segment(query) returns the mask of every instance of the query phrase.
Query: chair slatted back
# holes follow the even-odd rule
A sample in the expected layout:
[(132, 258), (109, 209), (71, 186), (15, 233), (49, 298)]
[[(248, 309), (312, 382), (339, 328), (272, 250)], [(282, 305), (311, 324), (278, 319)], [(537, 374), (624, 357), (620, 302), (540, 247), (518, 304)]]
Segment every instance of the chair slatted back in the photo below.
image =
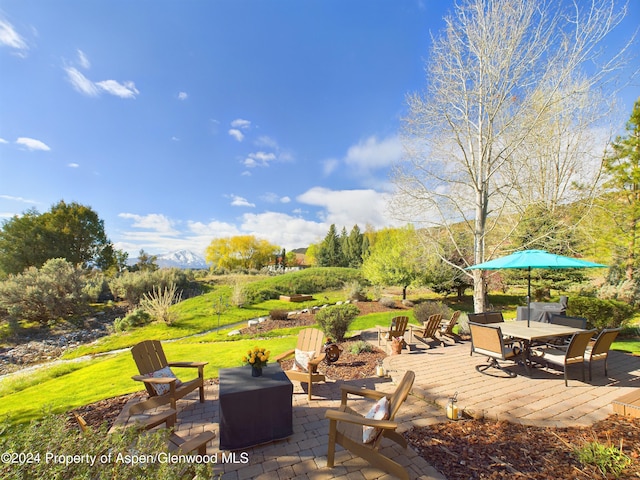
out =
[(614, 329), (603, 329), (598, 336), (591, 350), (591, 359), (595, 359), (606, 356), (608, 354), (611, 345), (621, 330), (619, 327)]
[(318, 355), (322, 350), (324, 339), (324, 334), (321, 330), (313, 328), (308, 328), (300, 331), (298, 337), (297, 346), (295, 347), (299, 350), (308, 351), (315, 351)]
[(504, 322), (504, 318), (501, 312), (484, 312), (482, 313), (469, 313), (468, 316), (469, 321), (477, 324), (500, 323)]
[(560, 325), (583, 329), (587, 329), (587, 319), (580, 317), (572, 317), (561, 315), (555, 314), (550, 317), (550, 323)]
[(132, 348), (131, 352), (140, 374), (144, 375), (161, 369), (167, 366), (168, 363), (160, 341), (154, 340), (148, 340), (139, 343)]
[(389, 333), (390, 336), (400, 337), (404, 335), (408, 326), (409, 318), (408, 316), (395, 316), (391, 321), (391, 327)]
[(424, 329), (423, 333), (423, 337), (428, 338), (435, 338), (436, 333), (439, 331), (442, 318), (442, 314), (434, 314), (429, 317), (427, 321), (423, 323)]
[[(393, 421), (400, 407), (404, 402), (408, 396), (412, 388), (415, 378), (415, 373), (409, 370), (405, 372), (403, 379), (399, 383), (395, 391), (389, 398), (389, 415), (388, 420)], [(372, 445), (372, 449), (378, 449), (379, 446), (383, 437), (382, 433), (382, 429), (378, 429), (377, 436)]]
[(480, 324), (469, 322), (469, 326), (471, 334), (472, 352), (475, 352), (501, 359), (505, 359), (501, 330), (500, 327), (496, 326)]
[(565, 364), (574, 363), (580, 363), (584, 361), (584, 355), (589, 342), (596, 331), (595, 329), (582, 332), (575, 333), (572, 337), (567, 349), (565, 357)]
[(453, 329), (457, 323), (461, 313), (461, 311), (455, 311), (450, 319), (446, 325), (446, 327), (444, 331), (445, 334), (449, 334), (449, 335), (453, 334)]

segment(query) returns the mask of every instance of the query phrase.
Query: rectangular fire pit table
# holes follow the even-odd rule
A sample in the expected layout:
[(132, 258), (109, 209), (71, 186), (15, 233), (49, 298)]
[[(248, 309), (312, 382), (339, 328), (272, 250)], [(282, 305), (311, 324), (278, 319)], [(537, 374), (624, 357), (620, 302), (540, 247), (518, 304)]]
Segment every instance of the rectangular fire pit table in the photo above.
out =
[(278, 364), (273, 363), (264, 368), (262, 376), (252, 378), (250, 366), (219, 370), (219, 386), (220, 450), (236, 450), (287, 437), (293, 434), (292, 406), (293, 385)]

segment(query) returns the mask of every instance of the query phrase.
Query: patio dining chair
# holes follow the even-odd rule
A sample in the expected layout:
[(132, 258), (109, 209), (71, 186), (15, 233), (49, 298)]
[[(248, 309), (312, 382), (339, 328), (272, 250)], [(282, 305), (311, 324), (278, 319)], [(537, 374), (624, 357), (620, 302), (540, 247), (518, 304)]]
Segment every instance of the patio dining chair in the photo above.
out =
[(548, 346), (534, 349), (534, 352), (537, 354), (536, 361), (542, 361), (548, 364), (563, 368), (564, 374), (565, 386), (568, 386), (568, 366), (574, 364), (580, 364), (582, 371), (582, 381), (585, 381), (584, 361), (586, 349), (590, 341), (596, 330), (594, 329), (576, 333), (572, 336), (569, 344), (566, 349), (562, 348)]
[(518, 375), (514, 372), (507, 369), (500, 364), (499, 361), (511, 360), (515, 361), (520, 357), (513, 349), (508, 347), (504, 342), (500, 327), (495, 325), (488, 325), (469, 322), (469, 326), (471, 335), (471, 354), (476, 353), (487, 356), (487, 363), (483, 365), (478, 365), (475, 367), (478, 372), (489, 375), (487, 371), (490, 368), (495, 368), (513, 378)]
[(597, 337), (595, 343), (591, 346), (587, 346), (584, 358), (588, 362), (589, 368), (589, 381), (592, 380), (592, 362), (603, 360), (604, 362), (604, 369), (605, 377), (607, 374), (607, 361), (609, 352), (611, 345), (621, 330), (621, 328), (616, 328), (612, 329), (603, 329)]
[[(341, 404), (338, 410), (329, 409), (325, 413), (325, 417), (329, 419), (329, 435), (327, 459), (327, 467), (334, 467), (336, 443), (340, 445), (347, 450), (367, 461), (374, 466), (381, 469), (398, 478), (408, 480), (409, 476), (404, 466), (388, 456), (386, 452), (381, 447), (382, 439), (388, 438), (406, 449), (408, 444), (405, 438), (396, 431), (398, 424), (395, 420), (397, 412), (406, 399), (414, 383), (415, 375), (414, 371), (407, 371), (395, 390), (391, 395), (379, 391), (347, 385), (341, 387)], [(354, 410), (348, 406), (348, 395), (353, 395), (377, 401), (366, 416)]]

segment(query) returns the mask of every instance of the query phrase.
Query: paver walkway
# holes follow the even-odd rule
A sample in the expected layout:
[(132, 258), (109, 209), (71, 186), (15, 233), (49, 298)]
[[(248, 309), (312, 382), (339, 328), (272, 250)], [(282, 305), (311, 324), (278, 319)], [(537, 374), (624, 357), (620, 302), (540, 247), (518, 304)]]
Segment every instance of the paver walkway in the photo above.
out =
[[(371, 480), (392, 478), (386, 474), (338, 447), (335, 467), (331, 469), (326, 466), (328, 422), (324, 417), (326, 408), (336, 408), (340, 403), (340, 384), (349, 384), (390, 392), (395, 389), (394, 378), (399, 380), (406, 370), (413, 370), (416, 375), (413, 391), (396, 417), (402, 431), (418, 426), (447, 421), (443, 409), (452, 393), (457, 392), (460, 407), (487, 417), (532, 424), (558, 426), (589, 425), (612, 413), (611, 401), (640, 386), (640, 358), (612, 351), (609, 361), (609, 378), (604, 378), (602, 364), (598, 362), (591, 384), (572, 379), (580, 378), (578, 372), (570, 378), (569, 387), (565, 387), (562, 373), (536, 369), (528, 377), (523, 367), (514, 367), (519, 374), (516, 378), (498, 378), (477, 373), (474, 366), (486, 360), (478, 355), (470, 356), (469, 342), (445, 347), (428, 348), (420, 343), (413, 350), (386, 357), (385, 364), (391, 378), (373, 378), (344, 382), (340, 381), (315, 384), (311, 402), (299, 383), (294, 382), (293, 409), (293, 435), (286, 439), (236, 452), (235, 460), (228, 452), (219, 452), (217, 437), (209, 444), (207, 453), (219, 456), (215, 469), (226, 480), (255, 479), (362, 479)], [(194, 436), (206, 429), (218, 432), (218, 386), (206, 386), (206, 402), (199, 404), (196, 391), (178, 403), (177, 433), (184, 437)], [(412, 479), (441, 480), (445, 478), (410, 448), (405, 450), (385, 438), (382, 449), (386, 454), (407, 467)], [(370, 405), (363, 400), (349, 402), (365, 413)]]

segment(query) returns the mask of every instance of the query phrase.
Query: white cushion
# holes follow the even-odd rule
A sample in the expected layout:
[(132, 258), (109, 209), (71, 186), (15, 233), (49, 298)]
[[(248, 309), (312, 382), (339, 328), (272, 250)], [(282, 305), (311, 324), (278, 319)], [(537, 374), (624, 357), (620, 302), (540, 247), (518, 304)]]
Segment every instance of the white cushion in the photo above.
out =
[[(366, 415), (365, 418), (379, 420), (386, 420), (389, 416), (389, 402), (387, 396), (380, 398)], [(363, 426), (363, 442), (368, 443), (373, 442), (378, 436), (380, 429), (369, 426)]]
[[(146, 377), (157, 378), (176, 378), (176, 387), (180, 386), (182, 382), (178, 379), (168, 366), (167, 366), (159, 370), (149, 373), (145, 375)], [(162, 395), (169, 392), (170, 388), (169, 384), (151, 384), (157, 395)]]
[(314, 358), (315, 354), (315, 351), (306, 351), (295, 349), (294, 364), (293, 362), (292, 370), (299, 371), (308, 372), (308, 365), (310, 360)]

